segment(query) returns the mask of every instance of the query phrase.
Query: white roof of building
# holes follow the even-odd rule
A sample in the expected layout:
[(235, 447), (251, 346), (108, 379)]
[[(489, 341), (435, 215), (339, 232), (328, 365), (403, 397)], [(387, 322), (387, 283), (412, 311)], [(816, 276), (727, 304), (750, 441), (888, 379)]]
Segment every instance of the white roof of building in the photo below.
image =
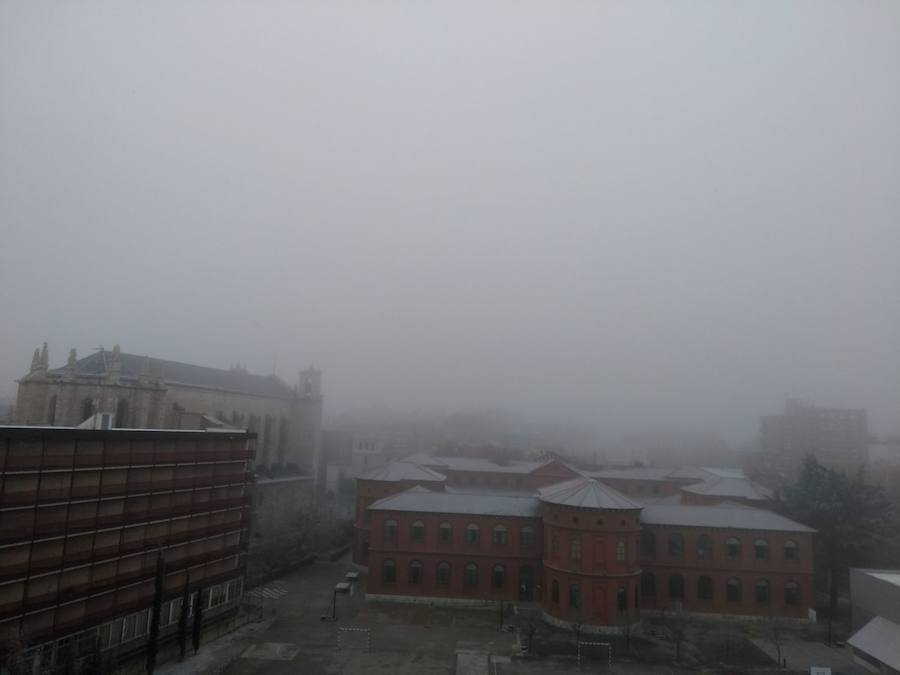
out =
[(426, 467), (408, 461), (397, 461), (371, 470), (358, 477), (365, 480), (389, 482), (394, 482), (406, 480), (413, 481), (445, 481), (445, 476)]
[(722, 497), (742, 498), (753, 500), (767, 501), (773, 498), (773, 492), (765, 487), (745, 478), (721, 477), (713, 477), (698, 484), (681, 487), (682, 491), (695, 494)]
[(852, 636), (847, 641), (852, 647), (870, 656), (893, 669), (900, 670), (900, 625), (880, 616), (876, 616)]
[(608, 486), (593, 478), (579, 477), (538, 490), (540, 499), (546, 503), (581, 508), (611, 510), (632, 510), (641, 509), (642, 505), (633, 501), (613, 488)]
[(479, 494), (455, 492), (430, 491), (419, 486), (410, 489), (375, 502), (369, 506), (371, 510), (453, 514), (507, 516), (536, 518), (541, 516), (540, 503), (536, 496), (521, 495)]
[(857, 571), (872, 577), (888, 583), (892, 585), (900, 586), (900, 570), (882, 569), (876, 569), (854, 568)]
[(752, 530), (764, 530), (794, 532), (814, 532), (815, 530), (771, 511), (735, 504), (720, 504), (713, 506), (670, 504), (645, 504), (641, 516), (642, 523), (653, 525), (661, 525)]

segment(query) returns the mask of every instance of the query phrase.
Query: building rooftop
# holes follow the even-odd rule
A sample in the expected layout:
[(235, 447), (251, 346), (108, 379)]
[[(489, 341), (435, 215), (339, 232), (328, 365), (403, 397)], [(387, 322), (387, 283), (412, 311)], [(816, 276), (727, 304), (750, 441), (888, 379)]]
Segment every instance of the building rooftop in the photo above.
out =
[[(293, 390), (284, 382), (274, 375), (264, 376), (251, 374), (242, 369), (220, 369), (172, 361), (125, 353), (120, 353), (120, 377), (127, 380), (136, 380), (141, 377), (151, 379), (162, 379), (165, 383), (229, 391), (278, 398), (291, 398), (294, 394)], [(90, 375), (103, 376), (109, 373), (113, 352), (108, 350), (101, 350), (75, 361), (78, 375)], [(63, 376), (67, 370), (63, 367), (48, 371), (50, 375)]]
[(713, 506), (670, 504), (648, 504), (644, 506), (641, 516), (642, 523), (652, 525), (660, 525), (750, 530), (765, 530), (791, 532), (814, 532), (815, 530), (771, 511), (735, 504), (720, 504)]
[(521, 495), (477, 494), (452, 491), (433, 492), (419, 486), (410, 489), (375, 502), (369, 506), (369, 510), (384, 511), (399, 511), (450, 514), (506, 516), (536, 518), (541, 516), (540, 502), (535, 495)]
[(771, 490), (746, 478), (722, 477), (713, 477), (700, 483), (681, 487), (682, 491), (694, 494), (721, 497), (740, 498), (753, 500), (766, 501), (773, 499), (773, 494)]
[(403, 460), (425, 466), (456, 471), (486, 472), (495, 473), (514, 473), (527, 474), (548, 462), (521, 460), (510, 460), (500, 461), (476, 457), (444, 456), (429, 455), (425, 453), (417, 453)]
[[(610, 469), (588, 472), (590, 476), (601, 479), (607, 478), (612, 479), (657, 481), (666, 481), (672, 479), (671, 474), (676, 470), (666, 467), (631, 467), (622, 469)], [(703, 477), (697, 479), (702, 481)]]
[(853, 568), (857, 571), (890, 584), (900, 587), (900, 570), (880, 569), (875, 569)]
[(592, 478), (582, 476), (538, 490), (541, 501), (552, 504), (580, 508), (610, 510), (632, 510), (641, 509), (642, 505), (630, 499), (616, 490)]
[(446, 476), (426, 467), (407, 461), (399, 461), (375, 468), (359, 476), (360, 479), (386, 482), (409, 481), (444, 481)]
[(900, 625), (880, 616), (876, 616), (846, 641), (852, 647), (874, 658), (893, 669), (900, 671)]
[(249, 439), (257, 439), (257, 433), (240, 429), (224, 429), (214, 428), (197, 430), (132, 428), (86, 429), (76, 427), (19, 425), (0, 425), (0, 436), (11, 438), (57, 438), (89, 440), (108, 439), (112, 440), (119, 439), (152, 440), (157, 438), (178, 439), (216, 438), (232, 439), (236, 438)]

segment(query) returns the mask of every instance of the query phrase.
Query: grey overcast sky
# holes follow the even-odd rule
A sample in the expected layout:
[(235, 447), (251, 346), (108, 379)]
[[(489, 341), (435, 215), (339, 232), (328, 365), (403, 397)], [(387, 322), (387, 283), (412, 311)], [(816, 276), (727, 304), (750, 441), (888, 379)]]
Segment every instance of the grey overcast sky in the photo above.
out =
[(657, 428), (698, 429), (739, 441), (753, 437), (761, 413), (779, 411), (786, 393), (822, 404), (867, 408), (875, 432), (900, 430), (900, 4), (895, 1), (584, 1), (164, 2), (0, 0), (0, 391), (13, 392), (38, 343), (49, 341), (52, 365), (62, 364), (71, 345), (83, 355), (96, 345), (215, 366), (237, 363), (293, 381), (299, 368), (313, 360), (324, 368), (328, 413), (369, 405), (446, 411), (488, 406), (594, 425), (603, 436)]

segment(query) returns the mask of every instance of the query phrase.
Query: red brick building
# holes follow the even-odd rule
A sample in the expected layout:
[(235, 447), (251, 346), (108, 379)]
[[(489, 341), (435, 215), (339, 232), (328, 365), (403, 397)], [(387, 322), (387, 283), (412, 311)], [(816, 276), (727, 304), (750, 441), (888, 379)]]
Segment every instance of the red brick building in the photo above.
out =
[[(497, 464), (482, 460), (441, 457), (425, 468), (408, 461), (401, 467), (385, 467), (360, 479), (355, 561), (368, 567), (368, 596), (416, 602), (477, 603), (496, 601), (541, 601), (546, 621), (559, 625), (582, 624), (586, 630), (608, 630), (637, 621), (641, 610), (677, 609), (723, 615), (805, 617), (813, 602), (813, 530), (772, 512), (705, 493), (703, 504), (682, 503), (681, 488), (686, 484), (717, 483), (705, 472), (685, 472), (668, 482), (637, 473), (628, 487), (632, 493), (660, 483), (656, 497), (633, 498), (557, 460), (541, 463)], [(440, 465), (447, 478), (442, 484), (435, 472)], [(726, 491), (754, 490), (729, 484)]]

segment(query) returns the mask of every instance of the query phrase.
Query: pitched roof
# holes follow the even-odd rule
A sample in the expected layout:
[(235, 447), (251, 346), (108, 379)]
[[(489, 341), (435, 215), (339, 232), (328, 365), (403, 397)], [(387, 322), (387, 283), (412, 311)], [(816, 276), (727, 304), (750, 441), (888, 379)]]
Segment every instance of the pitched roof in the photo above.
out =
[(405, 461), (397, 461), (371, 470), (359, 476), (360, 479), (387, 482), (393, 482), (406, 480), (419, 481), (445, 481), (445, 476), (424, 466)]
[(872, 657), (895, 670), (900, 670), (900, 625), (880, 616), (876, 616), (846, 641), (852, 647)]
[(720, 477), (714, 477), (698, 484), (681, 487), (682, 491), (694, 494), (722, 497), (742, 498), (753, 500), (767, 501), (773, 499), (773, 494), (771, 490), (746, 478)]
[(671, 504), (648, 504), (644, 506), (641, 516), (642, 523), (653, 525), (661, 525), (749, 530), (766, 530), (792, 532), (814, 532), (815, 530), (771, 511), (743, 505), (729, 504), (718, 504), (714, 506)]
[(674, 471), (670, 468), (664, 467), (632, 467), (623, 469), (611, 469), (588, 472), (591, 476), (601, 479), (608, 478), (613, 479), (636, 480), (659, 481), (665, 481), (670, 480), (670, 474)]
[[(191, 386), (279, 398), (289, 398), (295, 395), (291, 387), (274, 375), (264, 376), (251, 374), (239, 369), (220, 369), (124, 353), (120, 353), (121, 375), (122, 379), (137, 379), (144, 371), (150, 378), (159, 377), (169, 384)], [(112, 351), (102, 350), (80, 359), (76, 363), (78, 374), (103, 376), (107, 374), (112, 360)], [(48, 372), (55, 375), (62, 375), (66, 368), (57, 368)]]
[(544, 502), (554, 504), (582, 508), (612, 510), (628, 510), (641, 509), (642, 505), (633, 501), (618, 491), (592, 478), (584, 477), (578, 477), (571, 480), (549, 486), (539, 490), (540, 499)]
[(397, 511), (450, 514), (507, 516), (537, 518), (541, 515), (540, 503), (536, 496), (520, 495), (496, 495), (453, 492), (431, 492), (419, 486), (374, 502), (369, 506), (369, 510), (384, 511)]
[(442, 456), (426, 455), (421, 452), (405, 458), (405, 461), (412, 462), (422, 465), (455, 471), (466, 471), (496, 473), (510, 473), (527, 474), (548, 463), (543, 462), (524, 460), (515, 460), (497, 461), (489, 459), (476, 457), (448, 456)]

